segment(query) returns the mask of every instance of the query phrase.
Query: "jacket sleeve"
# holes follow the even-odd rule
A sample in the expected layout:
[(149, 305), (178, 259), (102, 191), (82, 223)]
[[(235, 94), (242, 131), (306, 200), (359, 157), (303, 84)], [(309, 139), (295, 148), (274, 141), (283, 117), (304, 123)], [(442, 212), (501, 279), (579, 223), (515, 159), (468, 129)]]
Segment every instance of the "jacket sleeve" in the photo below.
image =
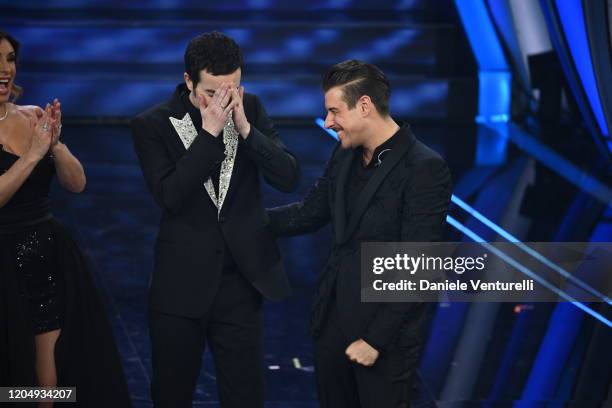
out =
[(143, 117), (136, 117), (131, 124), (134, 145), (147, 185), (155, 200), (162, 209), (171, 213), (180, 213), (193, 195), (204, 188), (203, 184), (210, 176), (212, 172), (223, 160), (225, 156), (222, 148), (215, 141), (214, 137), (200, 128), (198, 135), (182, 157), (174, 163), (170, 158), (162, 138), (161, 130), (150, 123)]
[(261, 172), (266, 182), (276, 189), (283, 192), (291, 192), (296, 190), (299, 184), (301, 173), (297, 159), (289, 152), (282, 142), (278, 134), (259, 99), (254, 95), (255, 114), (249, 135), (244, 142), (246, 153), (255, 163)]
[[(440, 157), (428, 159), (416, 164), (410, 182), (404, 190), (401, 224), (401, 237), (403, 242), (435, 242), (443, 240), (444, 227), (452, 190), (451, 177), (446, 163)], [(369, 325), (363, 338), (366, 342), (378, 350), (383, 351), (391, 344), (405, 320), (411, 318), (410, 313), (415, 310), (418, 303), (385, 303), (380, 305), (376, 314)]]
[(309, 190), (302, 201), (270, 209), (267, 210), (270, 220), (270, 228), (279, 236), (292, 236), (311, 233), (321, 228), (329, 222), (331, 217), (331, 212), (329, 198), (331, 181), (330, 180), (335, 155), (338, 150), (339, 144), (338, 144), (326, 166), (324, 173)]

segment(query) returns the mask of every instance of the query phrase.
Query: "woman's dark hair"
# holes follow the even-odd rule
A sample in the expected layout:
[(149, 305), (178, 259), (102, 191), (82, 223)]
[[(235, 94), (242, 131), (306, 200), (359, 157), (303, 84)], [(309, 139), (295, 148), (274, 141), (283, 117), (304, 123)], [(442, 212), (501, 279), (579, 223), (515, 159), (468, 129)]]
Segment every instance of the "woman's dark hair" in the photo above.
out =
[(365, 95), (369, 96), (378, 112), (381, 116), (387, 116), (389, 112), (390, 85), (385, 75), (379, 68), (372, 64), (356, 60), (348, 60), (334, 65), (327, 70), (323, 77), (322, 84), (323, 91), (326, 92), (330, 89), (340, 85), (343, 93), (343, 99), (350, 109), (353, 109), (360, 98)]
[[(5, 40), (9, 42), (13, 48), (15, 53), (16, 59), (19, 57), (20, 44), (14, 37), (9, 34), (5, 32), (0, 30), (0, 41)], [(15, 84), (13, 84), (12, 93), (13, 101), (23, 94), (23, 89)]]
[(243, 58), (241, 50), (237, 43), (231, 38), (222, 33), (217, 31), (201, 34), (190, 41), (186, 49), (184, 58), (185, 66), (185, 71), (189, 75), (195, 87), (200, 80), (200, 72), (204, 70), (213, 75), (227, 75), (234, 72), (243, 65)]

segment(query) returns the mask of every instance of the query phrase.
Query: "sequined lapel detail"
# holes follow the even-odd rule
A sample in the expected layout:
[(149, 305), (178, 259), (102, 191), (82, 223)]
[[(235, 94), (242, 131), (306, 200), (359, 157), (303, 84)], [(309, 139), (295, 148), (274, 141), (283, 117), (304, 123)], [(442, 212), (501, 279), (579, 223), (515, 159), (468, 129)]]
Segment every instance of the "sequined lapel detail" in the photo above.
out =
[[(229, 188), (238, 146), (238, 133), (235, 128), (231, 115), (224, 127), (223, 134), (223, 139), (225, 147), (225, 158), (221, 164), (219, 184), (219, 196), (217, 197), (211, 178), (209, 178), (205, 181), (204, 186), (213, 203), (216, 207), (219, 215)], [(197, 131), (188, 113), (182, 119), (178, 119), (171, 117), (169, 118), (172, 124), (187, 150), (197, 135)]]
[(197, 135), (197, 131), (188, 113), (186, 113), (183, 119), (179, 119), (172, 117), (168, 117), (175, 130), (179, 136), (181, 141), (187, 150)]
[(229, 188), (238, 146), (238, 133), (235, 128), (231, 115), (224, 127), (223, 134), (223, 139), (225, 147), (225, 158), (221, 165), (219, 183), (219, 197), (216, 197), (215, 191), (210, 177), (205, 183), (205, 187), (209, 195), (215, 204), (218, 210), (219, 215)]

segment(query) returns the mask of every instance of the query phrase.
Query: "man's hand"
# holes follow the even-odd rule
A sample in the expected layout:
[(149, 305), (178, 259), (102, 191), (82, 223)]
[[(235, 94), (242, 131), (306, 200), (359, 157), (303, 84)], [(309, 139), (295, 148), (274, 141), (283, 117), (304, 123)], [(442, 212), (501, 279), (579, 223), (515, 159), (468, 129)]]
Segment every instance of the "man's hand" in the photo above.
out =
[(215, 137), (219, 136), (227, 121), (230, 112), (236, 107), (236, 101), (230, 101), (232, 94), (231, 88), (233, 84), (227, 83), (223, 83), (215, 92), (211, 101), (207, 105), (204, 96), (200, 95), (196, 95), (198, 99), (200, 112), (202, 117), (203, 129)]
[(373, 366), (379, 356), (379, 352), (362, 339), (360, 339), (350, 344), (346, 350), (345, 353), (350, 360), (357, 363), (367, 367)]
[(238, 91), (236, 88), (232, 88), (232, 101), (236, 103), (233, 112), (233, 118), (234, 124), (241, 136), (245, 139), (247, 138), (250, 132), (251, 128), (250, 124), (247, 119), (244, 110), (243, 101), (244, 91), (244, 87), (241, 86)]

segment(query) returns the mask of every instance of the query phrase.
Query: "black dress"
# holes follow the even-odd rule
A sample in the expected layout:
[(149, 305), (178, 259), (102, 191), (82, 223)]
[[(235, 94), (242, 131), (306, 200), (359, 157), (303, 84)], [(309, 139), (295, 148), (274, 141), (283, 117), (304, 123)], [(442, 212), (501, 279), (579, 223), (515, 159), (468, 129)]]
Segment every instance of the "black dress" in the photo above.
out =
[[(77, 403), (69, 406), (94, 407), (130, 407), (130, 400), (119, 356), (104, 307), (97, 294), (84, 257), (67, 231), (50, 213), (48, 198), (50, 184), (55, 172), (53, 160), (48, 154), (36, 166), (28, 178), (11, 199), (0, 210), (0, 386), (36, 386), (34, 335), (60, 328), (61, 333), (56, 345), (55, 352), (58, 386), (76, 386)], [(3, 150), (0, 144), (0, 174), (5, 173), (19, 158)], [(25, 404), (15, 404), (21, 408)]]

